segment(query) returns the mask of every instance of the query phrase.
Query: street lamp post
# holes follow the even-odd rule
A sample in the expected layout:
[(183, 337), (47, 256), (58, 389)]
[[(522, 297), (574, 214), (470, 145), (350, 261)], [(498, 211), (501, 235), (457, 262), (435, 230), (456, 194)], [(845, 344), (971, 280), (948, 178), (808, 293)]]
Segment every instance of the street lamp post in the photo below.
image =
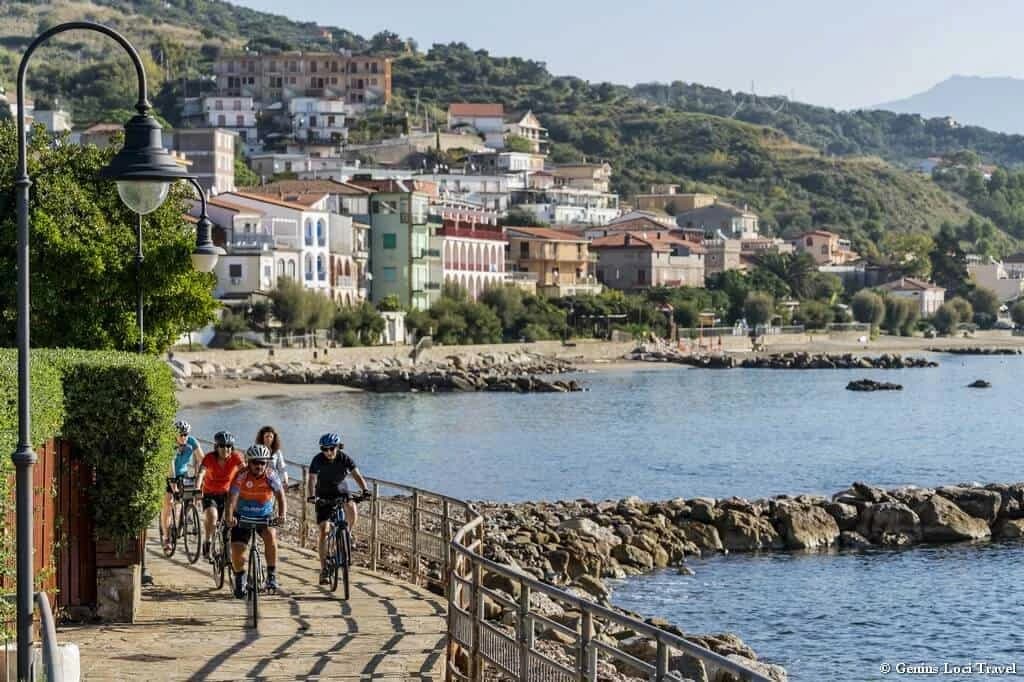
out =
[[(101, 173), (101, 177), (115, 180), (122, 200), (137, 213), (144, 214), (156, 209), (166, 198), (170, 182), (189, 177), (186, 172), (162, 146), (159, 123), (152, 117), (144, 68), (136, 50), (122, 35), (110, 28), (93, 22), (76, 21), (57, 25), (40, 34), (26, 48), (17, 72), (17, 139), (18, 155), (15, 177), (18, 243), (17, 248), (18, 434), (18, 443), (12, 458), (16, 472), (16, 600), (17, 622), (17, 673), (19, 682), (27, 682), (31, 675), (34, 580), (33, 571), (33, 468), (37, 458), (32, 446), (30, 428), (30, 258), (29, 191), (31, 184), (27, 169), (27, 136), (25, 126), (26, 71), (30, 59), (39, 46), (54, 36), (72, 30), (90, 30), (109, 36), (128, 53), (136, 70), (139, 92), (135, 115), (126, 123), (124, 146)], [(194, 265), (201, 264), (212, 269), (220, 250), (212, 244), (208, 222), (197, 229), (197, 245), (192, 257)]]

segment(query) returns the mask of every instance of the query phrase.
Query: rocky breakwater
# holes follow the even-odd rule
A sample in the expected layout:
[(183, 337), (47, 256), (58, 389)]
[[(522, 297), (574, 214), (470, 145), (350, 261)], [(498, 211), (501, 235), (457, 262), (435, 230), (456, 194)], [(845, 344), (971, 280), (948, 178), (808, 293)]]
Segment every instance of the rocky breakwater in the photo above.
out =
[(979, 347), (970, 347), (938, 348), (928, 348), (928, 352), (955, 354), (956, 355), (1021, 355), (1024, 351), (1019, 348), (1001, 348)]
[(905, 357), (899, 354), (886, 354), (876, 357), (859, 356), (852, 354), (816, 354), (799, 352), (747, 358), (738, 365), (743, 368), (770, 369), (895, 369), (937, 367), (938, 363), (923, 358)]
[[(886, 490), (858, 482), (830, 497), (812, 495), (784, 496), (759, 500), (698, 498), (646, 502), (634, 497), (616, 501), (593, 502), (585, 500), (548, 503), (482, 504), (479, 508), (488, 520), (487, 556), (586, 598), (608, 605), (611, 591), (604, 581), (673, 566), (682, 574), (693, 574), (685, 562), (687, 557), (730, 552), (831, 550), (835, 548), (900, 547), (917, 544), (1002, 539), (1024, 539), (1024, 484), (965, 484), (935, 488), (906, 487)], [(756, 658), (735, 635), (684, 635), (689, 639), (722, 654)], [(655, 652), (649, 641), (635, 634), (613, 632), (605, 633), (634, 655), (650, 662)], [(489, 610), (494, 619), (511, 618), (512, 611), (493, 603)], [(786, 679), (783, 669), (757, 662), (774, 679)], [(513, 589), (512, 582), (496, 575), (489, 586), (499, 589)], [(654, 618), (649, 622), (678, 634), (682, 631)], [(693, 679), (704, 680), (716, 678), (697, 675)]]
[(200, 379), (244, 380), (288, 384), (333, 384), (375, 392), (445, 392), (468, 391), (525, 392), (572, 392), (584, 390), (576, 380), (565, 381), (548, 378), (553, 375), (577, 371), (571, 363), (527, 352), (509, 352), (465, 356), (454, 354), (440, 360), (421, 360), (416, 363), (404, 358), (392, 358), (356, 365), (301, 362), (280, 363), (269, 361), (242, 368), (226, 368), (216, 363), (199, 361), (188, 363), (187, 371), (172, 359), (171, 366), (183, 386)]

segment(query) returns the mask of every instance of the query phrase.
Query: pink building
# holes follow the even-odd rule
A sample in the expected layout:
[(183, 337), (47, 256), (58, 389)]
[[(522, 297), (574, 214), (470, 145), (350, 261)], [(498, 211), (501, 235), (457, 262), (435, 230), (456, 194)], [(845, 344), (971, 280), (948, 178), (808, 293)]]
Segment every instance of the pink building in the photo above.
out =
[(501, 227), (484, 223), (466, 222), (444, 218), (443, 225), (432, 238), (441, 254), (440, 278), (430, 280), (457, 284), (466, 289), (475, 301), (486, 289), (505, 285), (506, 276), (506, 240)]

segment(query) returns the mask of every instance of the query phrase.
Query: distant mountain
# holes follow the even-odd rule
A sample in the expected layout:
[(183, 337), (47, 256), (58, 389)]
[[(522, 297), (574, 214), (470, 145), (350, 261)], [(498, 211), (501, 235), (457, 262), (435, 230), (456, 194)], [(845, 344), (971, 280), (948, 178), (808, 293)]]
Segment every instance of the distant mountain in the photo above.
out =
[(1024, 117), (1021, 113), (1024, 108), (1024, 79), (1005, 77), (983, 77), (955, 75), (925, 91), (907, 98), (870, 107), (900, 113), (919, 114), (925, 117), (951, 117), (961, 124), (980, 126), (994, 131), (1013, 134), (1024, 134)]

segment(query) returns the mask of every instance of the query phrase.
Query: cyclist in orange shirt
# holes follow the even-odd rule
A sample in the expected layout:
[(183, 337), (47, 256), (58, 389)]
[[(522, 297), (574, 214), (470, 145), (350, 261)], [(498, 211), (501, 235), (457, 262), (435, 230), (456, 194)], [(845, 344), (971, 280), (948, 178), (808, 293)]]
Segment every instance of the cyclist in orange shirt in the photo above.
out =
[(224, 515), (227, 497), (232, 482), (238, 472), (244, 469), (245, 463), (241, 453), (234, 449), (235, 438), (230, 432), (220, 431), (214, 435), (215, 450), (204, 457), (201, 464), (196, 487), (202, 491), (202, 504), (204, 516), (205, 538), (203, 545), (203, 554), (209, 556), (210, 539), (213, 535), (219, 517)]
[[(274, 472), (268, 470), (272, 454), (266, 445), (255, 444), (246, 451), (247, 467), (236, 476), (230, 487), (230, 495), (225, 518), (226, 524), (231, 527), (231, 559), (234, 572), (234, 593), (237, 598), (243, 598), (246, 592), (245, 553), (253, 532), (251, 528), (236, 528), (236, 515), (242, 519), (268, 519), (274, 514), (274, 502), (276, 497), (278, 522), (283, 521), (286, 511), (284, 488)], [(276, 557), (277, 551), (275, 529), (269, 526), (260, 530), (265, 546), (267, 572), (265, 589), (272, 592), (278, 588), (276, 573)]]

